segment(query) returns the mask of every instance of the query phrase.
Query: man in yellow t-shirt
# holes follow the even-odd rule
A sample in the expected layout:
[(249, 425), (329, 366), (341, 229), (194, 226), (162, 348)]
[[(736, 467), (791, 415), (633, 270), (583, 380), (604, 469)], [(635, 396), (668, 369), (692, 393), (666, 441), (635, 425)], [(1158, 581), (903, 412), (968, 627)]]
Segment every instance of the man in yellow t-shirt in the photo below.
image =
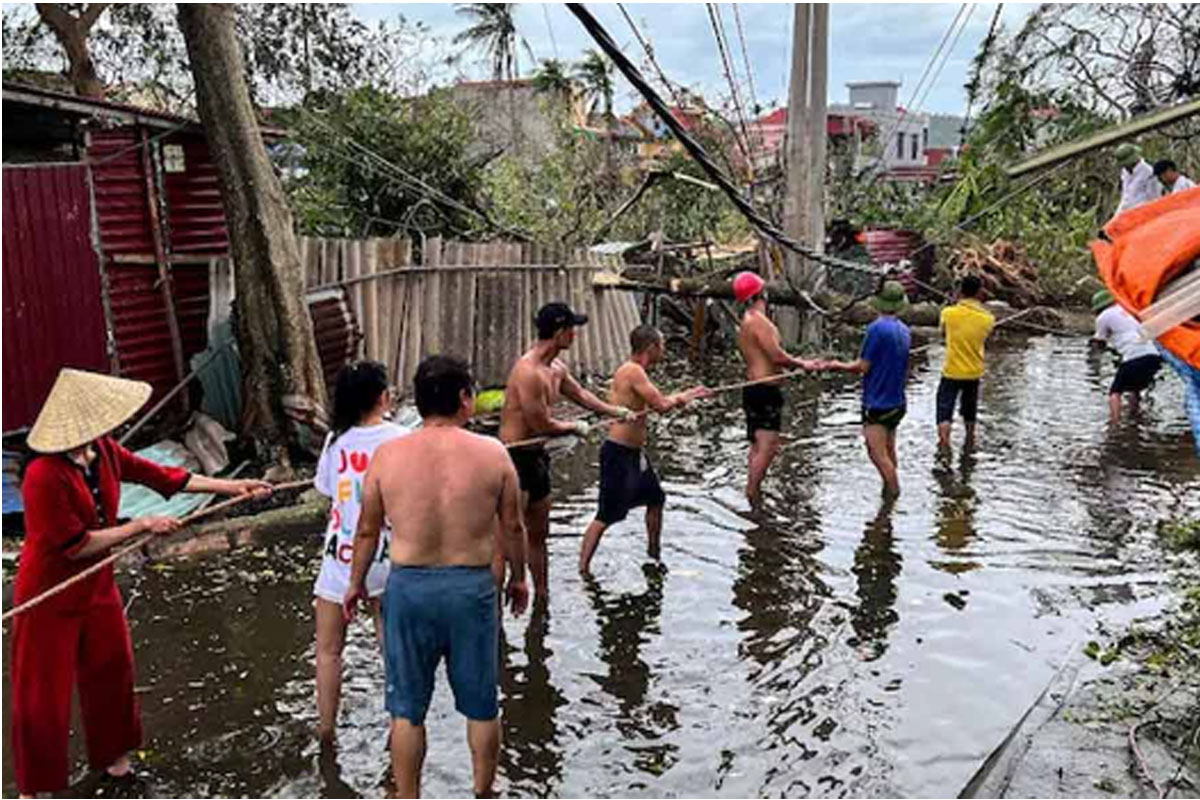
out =
[(959, 303), (942, 309), (940, 317), (940, 327), (946, 338), (946, 358), (937, 392), (937, 411), (936, 415), (940, 449), (949, 450), (951, 426), (955, 406), (961, 393), (960, 412), (966, 426), (965, 446), (973, 446), (975, 439), (979, 385), (984, 369), (984, 344), (995, 324), (994, 316), (980, 303), (981, 280), (976, 276), (968, 275), (961, 280)]

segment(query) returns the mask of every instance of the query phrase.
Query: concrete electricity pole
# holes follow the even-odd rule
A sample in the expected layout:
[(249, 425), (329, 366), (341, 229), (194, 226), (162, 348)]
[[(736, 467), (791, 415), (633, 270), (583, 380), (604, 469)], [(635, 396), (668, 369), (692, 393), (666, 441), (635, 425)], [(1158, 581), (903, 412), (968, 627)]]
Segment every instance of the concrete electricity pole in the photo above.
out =
[[(784, 227), (788, 235), (814, 249), (822, 250), (824, 239), (824, 177), (826, 158), (826, 128), (828, 5), (796, 3), (794, 7), (793, 47), (788, 106), (786, 194), (784, 204)], [(824, 281), (823, 268), (789, 252), (786, 267), (789, 279), (795, 285), (811, 293), (819, 289)], [(781, 317), (782, 332), (787, 340), (815, 344), (820, 338), (820, 319), (805, 313), (803, 326), (792, 314)]]

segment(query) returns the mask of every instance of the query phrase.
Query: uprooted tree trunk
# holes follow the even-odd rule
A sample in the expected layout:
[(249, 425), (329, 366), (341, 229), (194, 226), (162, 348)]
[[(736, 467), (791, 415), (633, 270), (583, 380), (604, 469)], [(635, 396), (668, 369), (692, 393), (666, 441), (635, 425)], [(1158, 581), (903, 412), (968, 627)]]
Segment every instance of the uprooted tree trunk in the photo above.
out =
[(311, 321), (304, 297), (304, 280), (292, 218), (283, 189), (268, 158), (246, 84), (243, 59), (234, 30), (235, 6), (214, 4), (178, 4), (178, 20), (185, 39), (196, 90), (197, 105), (220, 181), (235, 268), (237, 336), (245, 383), (242, 431), (261, 443), (273, 446), (281, 465), (287, 468), (287, 445), (292, 437), (288, 418), (309, 412), (324, 418), (325, 388)]
[(68, 75), (76, 95), (94, 98), (103, 98), (104, 86), (99, 77), (88, 46), (88, 37), (99, 16), (112, 3), (94, 3), (86, 5), (78, 16), (70, 12), (68, 4), (48, 3), (36, 3), (35, 7), (40, 19), (49, 27), (65, 51), (68, 62)]

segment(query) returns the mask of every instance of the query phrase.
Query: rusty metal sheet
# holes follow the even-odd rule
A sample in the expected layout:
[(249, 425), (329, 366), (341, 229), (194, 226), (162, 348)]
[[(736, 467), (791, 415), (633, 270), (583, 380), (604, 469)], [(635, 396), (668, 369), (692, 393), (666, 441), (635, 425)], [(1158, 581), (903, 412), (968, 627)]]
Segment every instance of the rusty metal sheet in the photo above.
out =
[(355, 359), (362, 336), (351, 308), (349, 297), (343, 288), (333, 288), (310, 293), (306, 297), (327, 389), (331, 396), (338, 372), (347, 364)]
[(97, 257), (91, 242), (91, 218), (86, 166), (79, 164), (3, 167), (3, 428), (6, 432), (31, 425), (61, 366), (70, 366), (102, 372), (108, 372), (105, 326)]

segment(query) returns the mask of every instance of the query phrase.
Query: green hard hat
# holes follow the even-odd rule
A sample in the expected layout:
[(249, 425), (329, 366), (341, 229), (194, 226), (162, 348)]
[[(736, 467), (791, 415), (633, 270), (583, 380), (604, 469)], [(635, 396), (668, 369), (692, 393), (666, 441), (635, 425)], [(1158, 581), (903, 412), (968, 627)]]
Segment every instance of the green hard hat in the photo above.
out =
[(1140, 147), (1132, 143), (1126, 142), (1118, 146), (1114, 153), (1116, 161), (1123, 167), (1131, 168), (1136, 165), (1141, 156), (1141, 151)]
[(1115, 300), (1111, 292), (1107, 289), (1103, 289), (1096, 292), (1091, 299), (1091, 307), (1094, 312), (1099, 312), (1111, 305), (1114, 304)]

